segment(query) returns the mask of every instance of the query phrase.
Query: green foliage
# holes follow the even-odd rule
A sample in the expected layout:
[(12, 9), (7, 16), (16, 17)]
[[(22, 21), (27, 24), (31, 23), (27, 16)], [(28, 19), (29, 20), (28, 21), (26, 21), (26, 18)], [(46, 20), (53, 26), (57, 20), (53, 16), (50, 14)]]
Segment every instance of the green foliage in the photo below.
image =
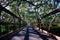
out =
[(7, 31), (6, 30), (6, 29), (4, 25), (1, 25), (1, 32)]
[[(37, 18), (39, 18), (47, 14), (57, 8), (57, 5), (55, 1), (52, 1), (52, 0), (30, 0), (29, 2), (26, 2), (26, 1), (19, 1), (19, 0), (6, 0), (6, 2), (10, 3), (11, 5), (9, 6), (10, 7), (10, 11), (12, 12), (19, 17), (19, 14), (21, 16), (21, 19), (25, 20), (26, 22), (30, 23), (33, 22), (38, 19)], [(6, 14), (6, 13), (2, 12), (4, 14), (2, 16), (6, 18), (4, 20), (5, 22), (12, 22), (13, 21), (13, 17), (9, 16), (9, 14)], [(53, 16), (50, 16), (40, 20), (43, 20), (43, 23), (46, 24), (48, 27), (52, 19)], [(55, 18), (55, 22), (53, 22), (57, 24), (58, 22), (60, 22), (60, 15), (59, 14), (57, 14), (57, 17)], [(5, 26), (2, 26), (2, 32), (5, 30)], [(33, 6), (32, 4), (29, 3), (29, 2), (32, 2), (34, 5), (37, 5), (37, 6)], [(12, 3), (10, 3), (11, 1)], [(19, 7), (18, 4), (19, 4)], [(12, 1), (13, 1), (13, 2)], [(19, 3), (20, 3), (20, 4)], [(13, 28), (13, 27), (12, 27)], [(57, 29), (58, 29), (58, 28)]]

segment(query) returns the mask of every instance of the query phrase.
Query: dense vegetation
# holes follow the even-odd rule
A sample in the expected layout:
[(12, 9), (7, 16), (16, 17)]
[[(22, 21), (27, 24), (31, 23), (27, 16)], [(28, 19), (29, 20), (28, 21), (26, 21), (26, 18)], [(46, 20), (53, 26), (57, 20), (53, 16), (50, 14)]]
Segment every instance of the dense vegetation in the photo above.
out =
[[(39, 28), (40, 28), (50, 31), (48, 32), (52, 32), (52, 33), (60, 36), (60, 31), (59, 33), (60, 29), (60, 14), (58, 13), (53, 15), (47, 16), (47, 17), (42, 19), (41, 17), (42, 17), (47, 14), (60, 7), (60, 0), (0, 0), (0, 4), (4, 7), (12, 12), (17, 16), (24, 20), (28, 23), (30, 23), (34, 25), (34, 26), (38, 24), (39, 24)], [(9, 22), (13, 23), (14, 22), (13, 18), (14, 20), (14, 17), (13, 17), (5, 12), (3, 10), (0, 15), (0, 20), (1, 20), (5, 22)], [(0, 27), (3, 33), (4, 31), (5, 33), (6, 27), (4, 26), (10, 26), (8, 25), (1, 25), (1, 27)], [(11, 27), (7, 27), (11, 30), (13, 29), (11, 28), (16, 28), (19, 26), (17, 25), (11, 25)], [(15, 17), (15, 23), (19, 23), (18, 18), (17, 20)], [(41, 21), (38, 21), (39, 20)]]

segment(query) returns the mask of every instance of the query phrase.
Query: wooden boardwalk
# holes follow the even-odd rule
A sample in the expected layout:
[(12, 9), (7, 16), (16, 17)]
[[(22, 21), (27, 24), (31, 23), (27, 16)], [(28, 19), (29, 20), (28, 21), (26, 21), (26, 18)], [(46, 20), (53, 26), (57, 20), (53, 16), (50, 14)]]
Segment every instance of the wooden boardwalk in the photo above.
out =
[(52, 38), (51, 38), (38, 30), (37, 30), (34, 28), (30, 26), (26, 26), (25, 28), (17, 33), (12, 37), (8, 40), (56, 40)]

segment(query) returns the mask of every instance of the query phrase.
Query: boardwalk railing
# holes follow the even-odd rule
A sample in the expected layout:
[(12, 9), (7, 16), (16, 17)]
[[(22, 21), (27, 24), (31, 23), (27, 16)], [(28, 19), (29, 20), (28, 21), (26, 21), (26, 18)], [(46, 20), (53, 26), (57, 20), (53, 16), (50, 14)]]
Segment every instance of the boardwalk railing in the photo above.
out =
[[(15, 15), (15, 14), (8, 10), (4, 7), (1, 5), (0, 6), (0, 36), (1, 36), (8, 33), (12, 31), (16, 31), (15, 30), (22, 27), (27, 24), (26, 22), (19, 17)], [(6, 22), (4, 18), (7, 18), (1, 14), (8, 14), (9, 18), (8, 16), (9, 20), (8, 22)], [(6, 13), (3, 13), (4, 12)], [(22, 22), (24, 23), (21, 23)]]

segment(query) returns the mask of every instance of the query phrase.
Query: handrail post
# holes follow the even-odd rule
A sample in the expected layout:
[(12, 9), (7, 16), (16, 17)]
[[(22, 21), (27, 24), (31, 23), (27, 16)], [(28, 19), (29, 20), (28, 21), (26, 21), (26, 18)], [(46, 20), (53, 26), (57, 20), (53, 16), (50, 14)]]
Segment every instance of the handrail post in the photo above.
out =
[(41, 19), (37, 18), (37, 19), (39, 30), (41, 29)]
[(21, 26), (21, 18), (18, 19), (19, 23), (19, 29)]
[(8, 25), (5, 25), (6, 33), (10, 32), (9, 31)]
[[(17, 29), (16, 28), (15, 24), (13, 26), (13, 30)], [(15, 22), (15, 17), (13, 17), (13, 18), (14, 24)]]

